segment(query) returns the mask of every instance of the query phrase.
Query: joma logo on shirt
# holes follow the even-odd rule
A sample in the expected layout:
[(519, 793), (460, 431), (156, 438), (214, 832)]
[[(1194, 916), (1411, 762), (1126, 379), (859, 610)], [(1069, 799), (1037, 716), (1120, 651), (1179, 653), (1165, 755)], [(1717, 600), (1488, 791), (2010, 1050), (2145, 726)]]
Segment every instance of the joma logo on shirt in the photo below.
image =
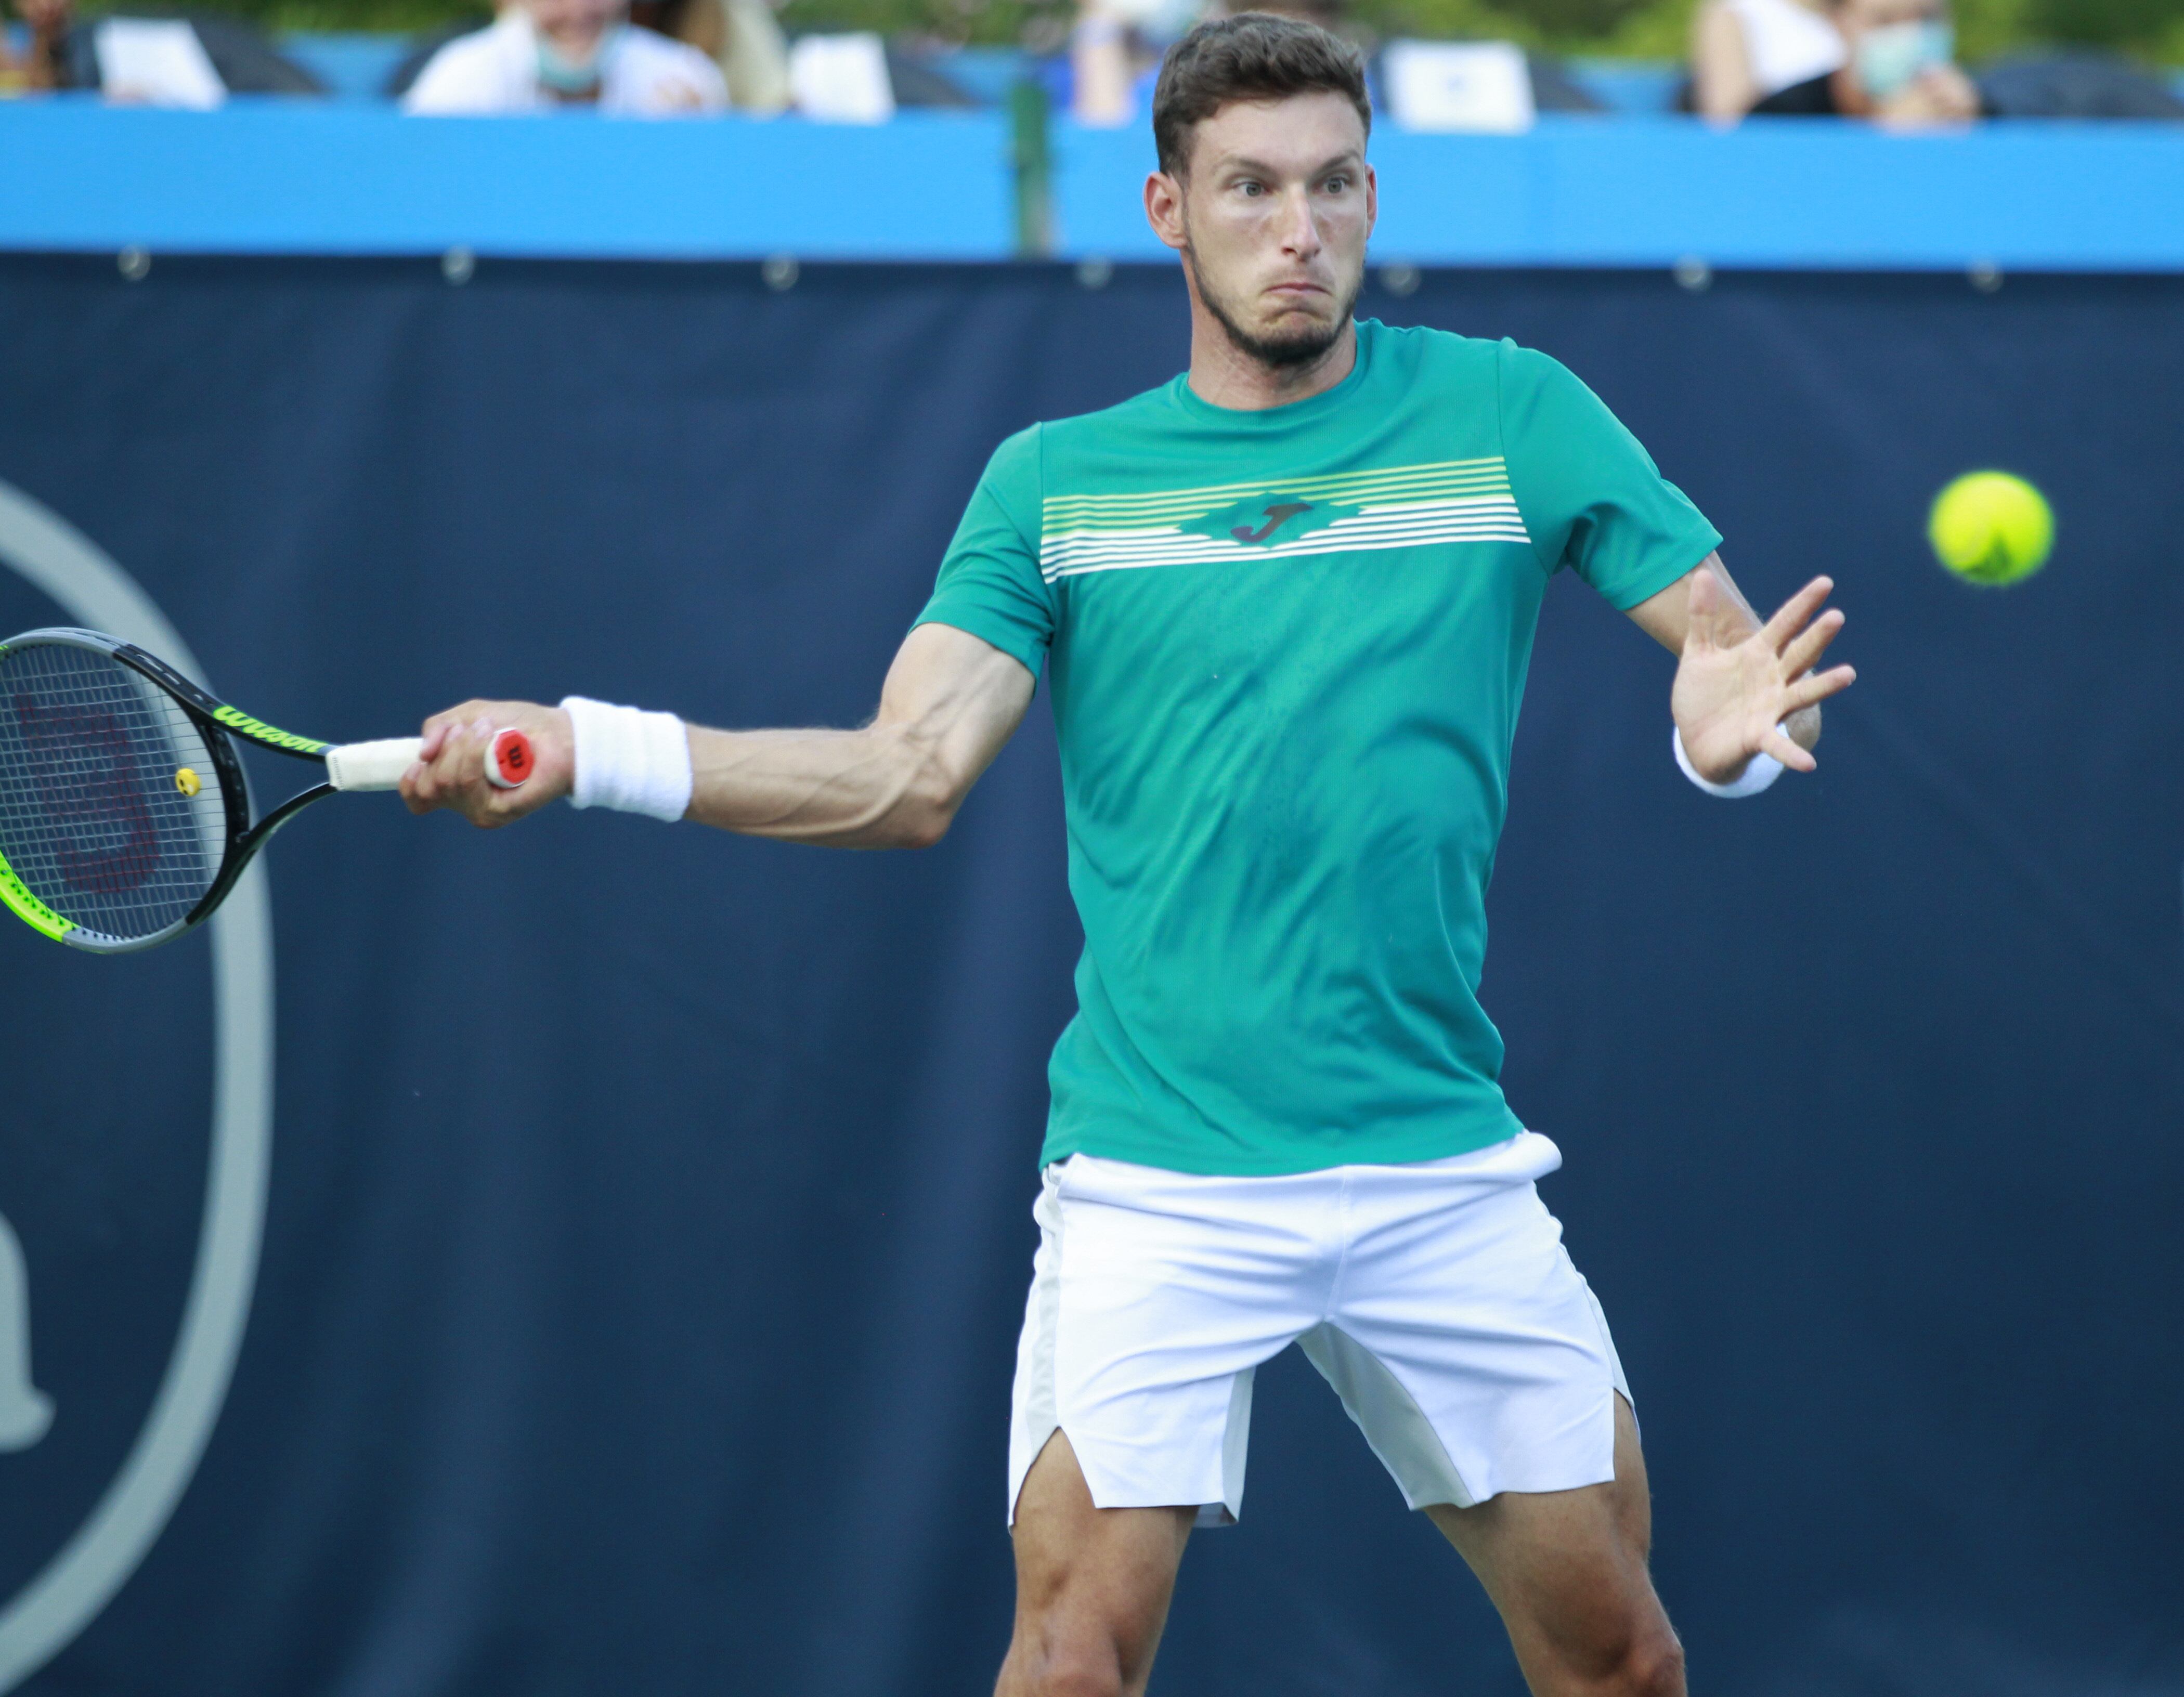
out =
[(1261, 542), (1268, 540), (1289, 519), (1311, 510), (1311, 503), (1283, 503), (1270, 505), (1264, 510), (1268, 522), (1255, 532), (1242, 526), (1235, 526), (1229, 533), (1235, 540), (1245, 542)]
[(1310, 501), (1279, 492), (1253, 496), (1181, 526), (1184, 532), (1212, 537), (1251, 548), (1291, 542), (1359, 510), (1357, 507), (1323, 501)]

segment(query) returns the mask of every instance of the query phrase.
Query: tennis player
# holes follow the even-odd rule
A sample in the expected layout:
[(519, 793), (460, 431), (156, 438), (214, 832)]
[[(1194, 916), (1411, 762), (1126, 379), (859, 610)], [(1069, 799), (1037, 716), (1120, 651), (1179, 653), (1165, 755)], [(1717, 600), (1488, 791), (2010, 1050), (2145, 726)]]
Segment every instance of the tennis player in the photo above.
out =
[[(932, 844), (1022, 718), (1045, 665), (1061, 747), (1072, 888), (1086, 932), (1073, 1019), (1054, 1051), (1036, 1254), (1015, 1383), (1008, 1483), (1019, 1592), (1002, 1697), (1143, 1691), (1190, 1531), (1238, 1516), (1255, 1367), (1295, 1341), (1336, 1391), (1410, 1505), (1428, 1513), (1485, 1583), (1535, 1694), (1680, 1693), (1682, 1652), (1648, 1577), (1649, 1501), (1632, 1401), (1602, 1314), (1534, 1188), (1561, 1157), (1503, 1101), (1501, 1040), (1479, 1004), (1485, 886), (1503, 819), (1512, 738), (1538, 612), (1550, 575), (1567, 566), (1680, 658), (1670, 698), (1673, 754), (1702, 787), (1735, 796), (1814, 765), (1818, 702), (1852, 682), (1850, 668), (1814, 669), (1842, 622), (1817, 578), (1763, 625), (1731, 586), (1713, 528), (1587, 388), (1554, 359), (1513, 345), (1352, 320), (1376, 209), (1366, 86), (1354, 50), (1310, 25), (1250, 13), (1202, 24), (1172, 48), (1157, 83), (1147, 217), (1183, 261), (1194, 330), (1189, 372), (1103, 413), (1033, 426), (998, 448), (863, 729), (727, 732), (574, 697), (554, 707), (475, 701), (431, 720), (407, 799), (498, 826), (556, 797), (812, 843), (871, 848)], [(512, 723), (532, 735), (538, 775), (512, 793), (482, 781), (483, 730)]]

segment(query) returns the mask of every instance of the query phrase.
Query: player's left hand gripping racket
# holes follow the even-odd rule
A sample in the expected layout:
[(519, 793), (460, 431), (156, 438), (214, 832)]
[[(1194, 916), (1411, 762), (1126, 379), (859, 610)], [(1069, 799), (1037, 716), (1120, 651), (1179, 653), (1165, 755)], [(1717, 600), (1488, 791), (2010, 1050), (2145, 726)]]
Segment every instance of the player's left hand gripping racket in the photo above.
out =
[[(47, 627), (0, 643), (0, 902), (45, 936), (97, 954), (136, 951), (169, 941), (209, 916), (272, 833), (308, 804), (338, 791), (393, 790), (421, 748), (415, 737), (337, 746), (284, 732), (217, 700), (144, 650), (92, 631)], [(234, 737), (286, 755), (323, 763), (327, 781), (296, 795), (255, 823)], [(533, 751), (521, 731), (504, 729), (491, 743), (486, 775), (500, 787), (515, 787), (531, 776)]]

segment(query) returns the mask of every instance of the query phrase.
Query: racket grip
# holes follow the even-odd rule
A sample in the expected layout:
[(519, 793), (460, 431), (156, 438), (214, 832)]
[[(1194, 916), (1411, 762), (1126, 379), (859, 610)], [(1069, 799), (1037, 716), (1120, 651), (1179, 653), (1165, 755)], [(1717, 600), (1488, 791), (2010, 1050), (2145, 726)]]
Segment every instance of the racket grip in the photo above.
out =
[(339, 791), (382, 791), (396, 789), (404, 771), (417, 759), (421, 746), (421, 737), (404, 737), (337, 746), (329, 748), (324, 756), (330, 782)]

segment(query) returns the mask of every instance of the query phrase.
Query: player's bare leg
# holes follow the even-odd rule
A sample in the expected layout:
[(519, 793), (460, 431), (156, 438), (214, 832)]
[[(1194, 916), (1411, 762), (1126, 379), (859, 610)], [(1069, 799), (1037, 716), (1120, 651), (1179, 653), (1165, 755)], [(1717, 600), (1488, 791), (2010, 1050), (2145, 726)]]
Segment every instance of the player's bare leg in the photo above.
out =
[(1684, 1697), (1683, 1651), (1649, 1579), (1650, 1503), (1643, 1459), (1632, 1414), (1618, 1396), (1617, 1400), (1614, 1483), (1556, 1493), (1506, 1493), (1474, 1508), (1440, 1505), (1426, 1511), (1477, 1573), (1502, 1615), (1530, 1689), (1536, 1697)]
[(1057, 1431), (1030, 1469), (1018, 1498), (1014, 1530), (1018, 1597), (1012, 1640), (998, 1682), (996, 1697), (1138, 1697), (1145, 1689), (1170, 1604), (1175, 1577), (1196, 1511), (1191, 1508), (1100, 1508), (1095, 1506), (1067, 1438)]

